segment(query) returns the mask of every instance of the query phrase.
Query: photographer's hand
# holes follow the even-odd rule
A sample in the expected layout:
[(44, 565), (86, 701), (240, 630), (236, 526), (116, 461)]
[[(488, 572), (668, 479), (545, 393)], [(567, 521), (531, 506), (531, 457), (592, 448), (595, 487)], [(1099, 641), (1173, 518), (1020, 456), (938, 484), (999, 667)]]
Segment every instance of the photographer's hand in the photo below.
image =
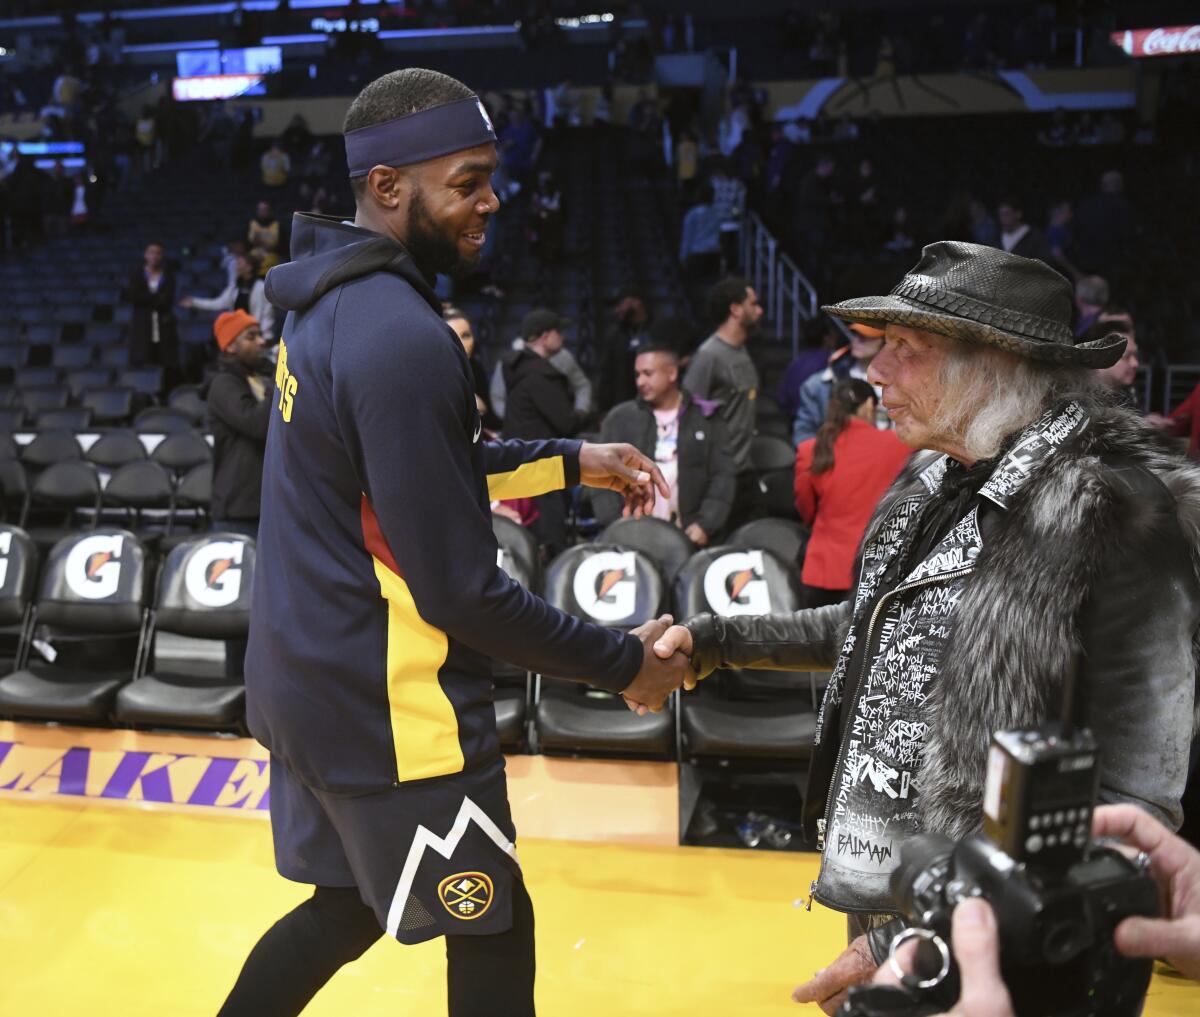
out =
[[(955, 908), (952, 921), (952, 951), (959, 967), (961, 991), (959, 1000), (953, 1008), (941, 1017), (1014, 1017), (1011, 999), (1000, 975), (999, 956), (1000, 947), (996, 920), (990, 905), (980, 899), (967, 899)], [(915, 943), (907, 943), (898, 953), (897, 958), (905, 971), (911, 966), (916, 954)], [(879, 967), (874, 983), (896, 985), (898, 981), (889, 964)]]
[(1119, 952), (1131, 957), (1164, 957), (1190, 979), (1200, 980), (1200, 853), (1142, 810), (1130, 804), (1097, 807), (1093, 819), (1093, 834), (1097, 837), (1117, 838), (1149, 854), (1151, 872), (1159, 886), (1165, 917), (1160, 919), (1133, 917), (1125, 919), (1115, 930), (1114, 940)]

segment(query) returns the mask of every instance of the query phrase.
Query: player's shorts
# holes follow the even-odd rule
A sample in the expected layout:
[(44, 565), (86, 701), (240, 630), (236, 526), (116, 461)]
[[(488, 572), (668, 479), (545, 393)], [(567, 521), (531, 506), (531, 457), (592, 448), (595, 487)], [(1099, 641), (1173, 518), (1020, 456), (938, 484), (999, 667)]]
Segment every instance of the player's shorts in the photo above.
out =
[(286, 878), (302, 883), (338, 887), (357, 887), (389, 935), (408, 945), (447, 935), (494, 935), (511, 928), (513, 884), (522, 877), (517, 861), (502, 757), (470, 773), (437, 778), (360, 796), (337, 795), (309, 787), (281, 761), (272, 756), (270, 774), (270, 810), (278, 871)]

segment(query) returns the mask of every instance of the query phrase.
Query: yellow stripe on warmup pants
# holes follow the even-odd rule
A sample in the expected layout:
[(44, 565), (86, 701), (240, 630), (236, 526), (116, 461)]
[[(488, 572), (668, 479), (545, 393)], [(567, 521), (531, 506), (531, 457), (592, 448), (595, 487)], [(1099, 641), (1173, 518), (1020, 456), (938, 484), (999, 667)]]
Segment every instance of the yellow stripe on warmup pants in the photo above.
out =
[(448, 654), (448, 639), (445, 633), (428, 624), (420, 617), (407, 583), (377, 559), (373, 558), (375, 572), (388, 607), (386, 664), (387, 692), (398, 779), (402, 782), (459, 773), (464, 766), (457, 719), (453, 706), (442, 689), (437, 676)]

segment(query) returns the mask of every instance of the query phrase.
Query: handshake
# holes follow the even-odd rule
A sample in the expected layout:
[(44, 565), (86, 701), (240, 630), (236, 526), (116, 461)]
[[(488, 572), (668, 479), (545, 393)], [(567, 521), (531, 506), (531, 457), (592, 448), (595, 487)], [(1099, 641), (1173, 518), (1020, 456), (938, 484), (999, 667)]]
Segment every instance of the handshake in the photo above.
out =
[(622, 693), (627, 705), (640, 715), (661, 710), (668, 697), (681, 686), (688, 690), (695, 688), (698, 678), (690, 659), (693, 647), (691, 634), (685, 626), (673, 624), (673, 616), (666, 614), (645, 623), (631, 632), (641, 641), (643, 648), (643, 663), (633, 681)]

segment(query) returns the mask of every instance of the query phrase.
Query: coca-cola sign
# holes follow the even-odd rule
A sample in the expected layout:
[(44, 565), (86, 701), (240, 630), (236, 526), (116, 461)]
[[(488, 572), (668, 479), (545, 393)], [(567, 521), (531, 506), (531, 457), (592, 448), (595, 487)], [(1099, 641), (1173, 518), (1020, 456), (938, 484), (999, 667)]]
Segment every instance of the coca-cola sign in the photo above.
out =
[(1150, 29), (1131, 29), (1111, 33), (1112, 41), (1131, 57), (1171, 56), (1200, 53), (1200, 24), (1186, 26), (1161, 27)]

